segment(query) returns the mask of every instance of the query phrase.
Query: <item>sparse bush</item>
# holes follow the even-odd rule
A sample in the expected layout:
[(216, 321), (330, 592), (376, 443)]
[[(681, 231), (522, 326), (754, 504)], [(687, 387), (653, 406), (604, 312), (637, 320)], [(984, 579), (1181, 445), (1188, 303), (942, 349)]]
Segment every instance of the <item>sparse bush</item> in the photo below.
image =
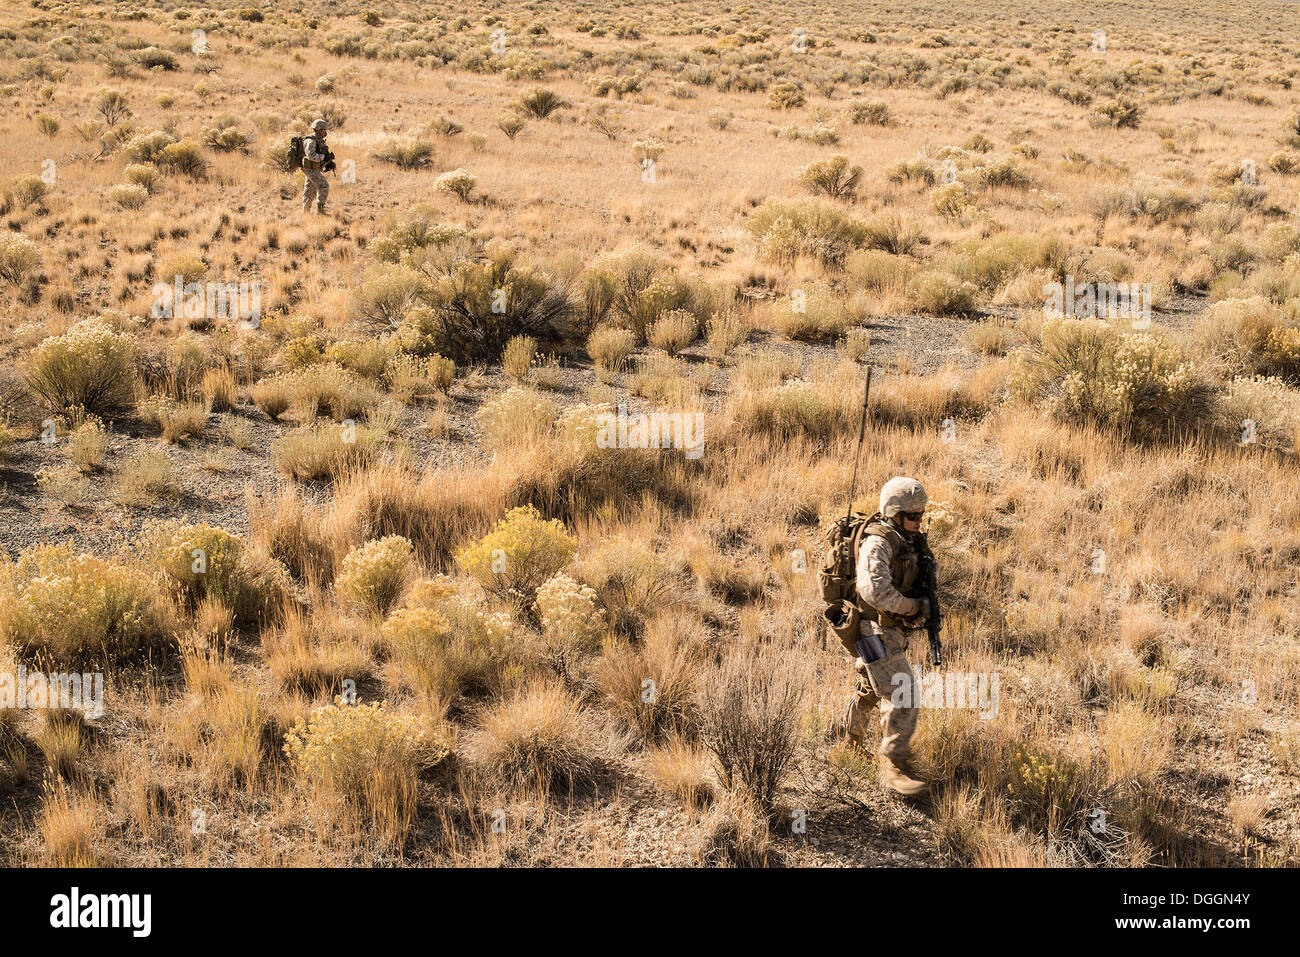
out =
[(138, 210), (142, 208), (149, 198), (149, 192), (145, 187), (134, 184), (118, 184), (109, 189), (108, 200), (120, 209)]
[(28, 388), (43, 399), (51, 411), (63, 413), (78, 409), (105, 419), (118, 417), (130, 409), (133, 403), (136, 374), (136, 342), (130, 334), (116, 331), (103, 319), (87, 319), (77, 323), (64, 335), (47, 338), (35, 349), (22, 367)]
[(788, 264), (801, 256), (807, 256), (833, 267), (841, 265), (851, 251), (862, 247), (867, 241), (867, 228), (864, 224), (848, 216), (834, 204), (816, 199), (797, 201), (768, 198), (750, 217), (748, 228), (758, 241), (760, 252), (765, 259)]
[(732, 652), (704, 682), (698, 701), (701, 725), (701, 740), (714, 756), (721, 782), (730, 791), (742, 790), (769, 814), (775, 807), (781, 786), (794, 758), (803, 695), (795, 677), (797, 671), (789, 656), (781, 652), (740, 650)]
[(459, 593), (452, 579), (441, 577), (414, 585), (403, 605), (391, 614), (382, 627), (382, 635), (392, 657), (397, 683), (453, 704), (458, 697), (481, 697), (499, 689), (502, 682), (502, 664), (509, 659), (513, 624), (507, 614), (487, 612), (476, 602)]
[(544, 583), (537, 591), (537, 608), (547, 648), (565, 662), (595, 651), (606, 628), (604, 613), (597, 603), (594, 590), (578, 582), (563, 572), (559, 572)]

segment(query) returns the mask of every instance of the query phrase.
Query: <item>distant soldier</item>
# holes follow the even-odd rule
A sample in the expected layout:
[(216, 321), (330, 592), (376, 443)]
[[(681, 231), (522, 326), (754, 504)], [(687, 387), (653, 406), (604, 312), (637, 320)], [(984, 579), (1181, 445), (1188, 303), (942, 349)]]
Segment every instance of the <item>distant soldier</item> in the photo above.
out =
[(334, 170), (334, 158), (327, 145), (326, 139), (328, 124), (324, 119), (318, 119), (312, 125), (312, 135), (305, 137), (302, 142), (303, 148), (302, 169), (305, 176), (302, 203), (304, 212), (310, 212), (314, 198), (317, 214), (324, 214), (329, 192), (329, 186), (325, 173)]
[[(920, 529), (928, 498), (923, 486), (915, 479), (899, 476), (888, 481), (881, 490), (878, 513), (865, 522), (856, 557), (856, 590), (861, 617), (859, 655), (855, 662), (856, 689), (844, 720), (850, 741), (862, 747), (873, 709), (878, 710), (882, 734), (879, 751), (881, 777), (886, 786), (902, 795), (917, 795), (928, 789), (912, 768), (911, 741), (918, 719), (916, 695), (907, 656), (908, 632), (924, 625), (930, 610), (926, 598), (911, 597), (919, 588), (921, 554), (929, 554), (926, 540)], [(896, 702), (892, 692), (901, 685), (910, 691)]]

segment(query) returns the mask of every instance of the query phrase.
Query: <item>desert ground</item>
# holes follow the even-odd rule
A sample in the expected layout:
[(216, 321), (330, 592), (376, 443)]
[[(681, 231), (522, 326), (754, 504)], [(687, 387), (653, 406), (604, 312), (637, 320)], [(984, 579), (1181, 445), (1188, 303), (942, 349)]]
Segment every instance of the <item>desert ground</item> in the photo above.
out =
[[(1300, 864), (1300, 216), (1300, 9), (1289, 3), (785, 3), (292, 3), (0, 3), (0, 863), (12, 866), (1282, 866)], [(925, 673), (996, 683), (992, 708), (939, 695), (923, 709), (915, 750), (932, 792), (904, 802), (881, 787), (874, 754), (849, 746), (836, 727), (852, 688), (851, 662), (824, 623), (819, 576), (829, 527), (849, 509), (867, 369), (872, 376), (853, 507), (868, 513), (891, 475), (922, 481), (944, 615), (944, 669), (932, 671), (921, 634), (910, 653)], [(324, 212), (303, 211), (289, 142), (323, 117), (336, 163)], [(102, 680), (96, 708), (15, 698), (19, 674)], [(635, 439), (646, 420), (671, 427), (669, 448)]]

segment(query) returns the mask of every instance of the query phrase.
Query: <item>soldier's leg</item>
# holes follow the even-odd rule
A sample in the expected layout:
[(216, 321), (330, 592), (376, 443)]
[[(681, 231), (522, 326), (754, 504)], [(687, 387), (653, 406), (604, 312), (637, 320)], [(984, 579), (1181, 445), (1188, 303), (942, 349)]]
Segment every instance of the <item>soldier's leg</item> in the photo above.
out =
[(326, 204), (329, 193), (329, 185), (327, 177), (322, 173), (317, 173), (318, 180), (317, 185), (317, 212), (323, 215), (326, 211)]
[(911, 743), (919, 715), (919, 697), (905, 653), (907, 642), (904, 633), (887, 631), (881, 636), (889, 655), (868, 666), (872, 686), (878, 695), (882, 737), (879, 751), (881, 776), (884, 784), (896, 793), (907, 796), (920, 795), (928, 789), (925, 781), (914, 774), (911, 762)]
[(312, 175), (311, 171), (304, 171), (304, 182), (302, 198), (302, 207), (305, 212), (310, 210), (316, 194), (316, 183)]
[(863, 748), (878, 702), (878, 697), (867, 676), (867, 666), (858, 659), (855, 663), (855, 686), (845, 714), (841, 721), (850, 742)]

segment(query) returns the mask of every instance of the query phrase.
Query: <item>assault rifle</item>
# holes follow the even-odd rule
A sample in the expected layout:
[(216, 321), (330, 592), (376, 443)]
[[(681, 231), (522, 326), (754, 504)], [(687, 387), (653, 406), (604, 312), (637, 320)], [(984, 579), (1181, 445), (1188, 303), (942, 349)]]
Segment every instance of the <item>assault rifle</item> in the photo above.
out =
[(940, 633), (942, 624), (936, 577), (936, 565), (934, 557), (927, 549), (920, 556), (920, 578), (921, 596), (928, 600), (929, 612), (925, 627), (928, 634), (932, 665), (937, 668), (943, 666)]

